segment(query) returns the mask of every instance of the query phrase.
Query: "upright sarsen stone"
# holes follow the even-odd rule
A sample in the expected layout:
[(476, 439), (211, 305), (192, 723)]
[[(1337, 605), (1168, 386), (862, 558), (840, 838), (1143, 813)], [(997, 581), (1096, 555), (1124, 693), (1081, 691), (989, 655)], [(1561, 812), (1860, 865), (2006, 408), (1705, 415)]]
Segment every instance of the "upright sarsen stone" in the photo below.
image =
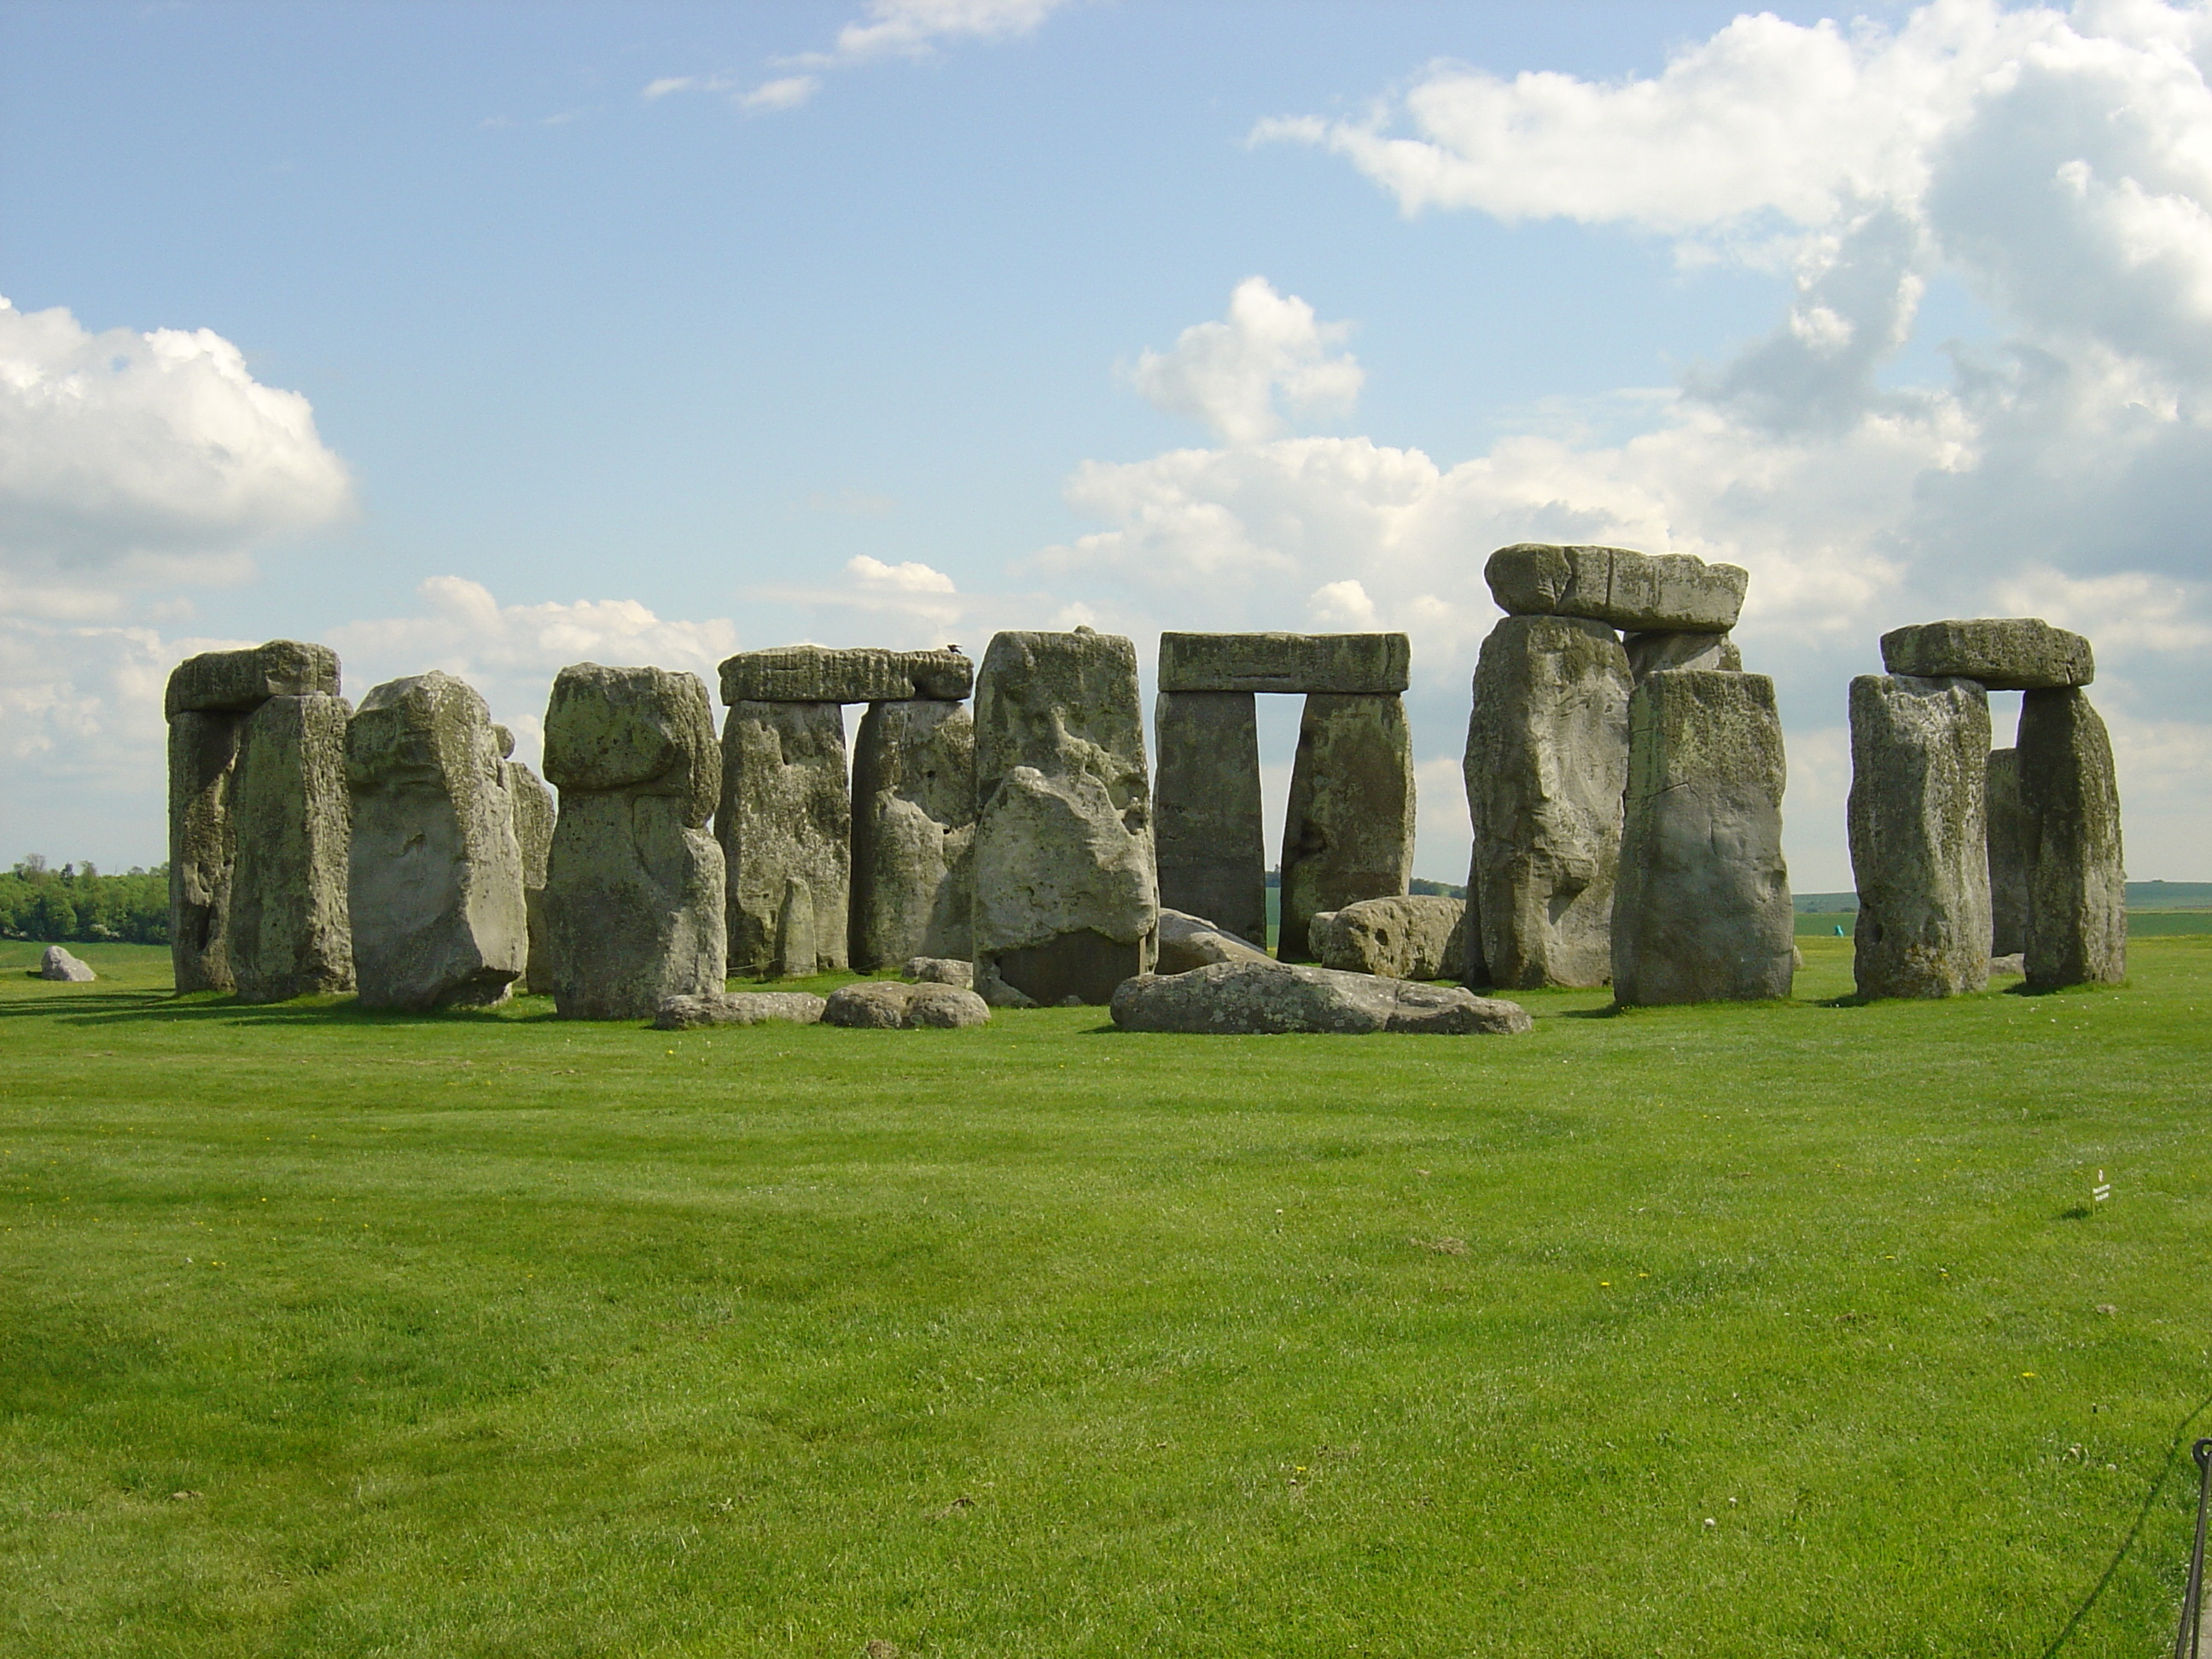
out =
[(1986, 694), (1978, 683), (1964, 679), (1868, 675), (1850, 683), (1849, 711), (1853, 772), (1848, 805), (1849, 842), (1860, 908), (1853, 937), (1856, 989), (1863, 997), (1940, 998), (1984, 989), (1987, 984), (1991, 939), (1988, 845), (1984, 805), (1990, 730)]
[(1785, 781), (1784, 747), (1771, 680), (1765, 676), (1706, 670), (1674, 670), (1650, 674), (1631, 697), (1629, 777), (1612, 932), (1614, 995), (1622, 1006), (1787, 997), (1792, 983), (1794, 921), (1781, 842), (1780, 805)]
[(853, 878), (849, 937), (850, 963), (857, 972), (878, 972), (918, 957), (966, 960), (971, 956), (972, 848), (976, 812), (974, 723), (963, 704), (934, 698), (872, 702), (860, 724), (854, 763)]
[(1991, 750), (1985, 766), (1985, 809), (1991, 918), (1991, 957), (2007, 957), (2026, 952), (2028, 927), (2029, 893), (2027, 829), (2021, 801), (2018, 750), (2008, 748)]
[(1525, 616), (1500, 620), (1482, 647), (1474, 681), (1474, 705), (1463, 765), (1474, 833), (1469, 883), (1471, 928), (1464, 966), (1470, 983), (1522, 988), (1601, 986), (1612, 975), (1610, 933), (1628, 763), (1628, 704), (1632, 685), (1629, 659), (1613, 630), (1601, 623), (1564, 617)]
[(1407, 726), (1401, 698), (1395, 696), (1315, 694), (1305, 698), (1291, 782), (1282, 854), (1278, 957), (1285, 960), (1310, 961), (1310, 928), (1314, 915), (1365, 900), (1405, 894), (1411, 872), (1415, 823), (1415, 797)]
[(1155, 732), (1158, 746), (1154, 817), (1161, 905), (1167, 908), (1207, 919), (1232, 935), (1264, 948), (1266, 942), (1265, 839), (1255, 696), (1251, 691), (1161, 691), (1155, 701)]
[(2030, 988), (2045, 989), (2079, 984), (2117, 982), (2124, 977), (2126, 925), (2124, 860), (2116, 775), (2107, 732), (2099, 715), (2079, 689), (2039, 689), (2024, 694), (2018, 738), (2020, 793), (2027, 859), (2029, 899), (2024, 970)]
[(349, 805), (345, 775), (345, 743), (350, 708), (337, 695), (316, 694), (271, 697), (241, 720), (230, 807), (235, 854), (223, 938), (233, 987), (240, 999), (256, 1003), (348, 990), (354, 985), (347, 893)]
[(817, 966), (792, 971), (841, 970), (846, 967), (852, 820), (842, 709), (838, 702), (738, 701), (727, 711), (721, 743), (721, 788), (714, 823), (727, 872), (728, 966), (733, 974), (770, 975), (783, 963), (797, 963), (805, 952), (786, 949), (781, 924), (795, 883), (804, 886), (811, 906)]

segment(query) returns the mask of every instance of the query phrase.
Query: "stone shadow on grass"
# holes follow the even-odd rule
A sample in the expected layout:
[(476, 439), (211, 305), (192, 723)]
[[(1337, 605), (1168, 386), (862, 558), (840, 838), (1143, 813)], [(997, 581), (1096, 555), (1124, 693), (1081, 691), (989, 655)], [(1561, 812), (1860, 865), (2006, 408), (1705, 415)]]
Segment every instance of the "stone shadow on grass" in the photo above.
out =
[[(521, 1024), (556, 1022), (560, 1018), (552, 1008), (524, 1012), (503, 1008), (457, 1008), (425, 1012), (362, 1008), (350, 997), (304, 999), (277, 1004), (247, 1003), (234, 997), (200, 994), (182, 997), (166, 992), (121, 992), (41, 1001), (0, 1002), (0, 1021), (41, 1018), (88, 1026), (215, 1022), (231, 1025), (278, 1026), (357, 1024), (390, 1025)], [(613, 1022), (644, 1029), (643, 1022)]]

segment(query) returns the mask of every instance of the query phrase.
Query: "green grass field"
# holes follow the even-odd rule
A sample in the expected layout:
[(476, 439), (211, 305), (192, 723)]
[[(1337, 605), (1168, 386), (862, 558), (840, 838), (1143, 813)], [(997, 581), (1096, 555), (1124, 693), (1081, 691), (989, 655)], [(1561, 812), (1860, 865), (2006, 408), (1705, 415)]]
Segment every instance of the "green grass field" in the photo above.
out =
[(23, 976), (37, 946), (0, 948), (0, 1653), (237, 1656), (882, 1655), (2143, 1656), (2170, 1644), (2194, 1496), (2186, 1440), (2212, 1429), (2212, 1113), (2206, 1109), (2212, 937), (2142, 939), (2122, 989), (1852, 1006), (1846, 941), (1808, 938), (1796, 1003), (1607, 1013), (1603, 994), (1534, 994), (1527, 1038), (1189, 1038), (1114, 1034), (1094, 1009), (1005, 1014), (980, 1032), (571, 1026), (532, 1000), (499, 1014), (421, 1019), (171, 998), (161, 951), (87, 945), (102, 982), (52, 986)]

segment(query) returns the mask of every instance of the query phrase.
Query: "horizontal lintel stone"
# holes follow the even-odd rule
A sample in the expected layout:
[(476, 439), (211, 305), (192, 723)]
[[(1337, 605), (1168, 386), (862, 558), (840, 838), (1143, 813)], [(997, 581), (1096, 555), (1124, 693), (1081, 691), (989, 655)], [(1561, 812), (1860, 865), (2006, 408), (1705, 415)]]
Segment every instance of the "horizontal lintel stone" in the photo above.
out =
[(1392, 695), (1404, 692), (1409, 682), (1410, 644), (1406, 634), (1165, 633), (1160, 636), (1159, 689), (1164, 692), (1254, 692), (1335, 695)]
[(274, 641), (255, 647), (202, 653), (185, 659), (173, 671), (167, 685), (164, 717), (172, 718), (183, 712), (249, 712), (276, 696), (339, 694), (341, 672), (336, 652), (324, 645), (290, 641)]
[(1597, 621), (1624, 630), (1725, 632), (1736, 625), (1749, 574), (1734, 564), (1711, 564), (1689, 555), (1653, 555), (1612, 547), (1522, 544), (1498, 549), (1486, 562), (1485, 575), (1497, 604), (1510, 615), (1558, 615)]
[(720, 665), (721, 699), (726, 707), (746, 702), (857, 703), (915, 700), (961, 701), (971, 695), (974, 676), (973, 661), (955, 649), (902, 651), (869, 647), (836, 648), (801, 645), (744, 653), (724, 660)]
[(2093, 650), (2087, 638), (2036, 618), (1986, 618), (1942, 621), (1894, 629), (1881, 637), (1884, 665), (1890, 674), (1933, 678), (1954, 678), (1972, 679), (1993, 690), (2049, 690), (2085, 686), (2094, 682)]

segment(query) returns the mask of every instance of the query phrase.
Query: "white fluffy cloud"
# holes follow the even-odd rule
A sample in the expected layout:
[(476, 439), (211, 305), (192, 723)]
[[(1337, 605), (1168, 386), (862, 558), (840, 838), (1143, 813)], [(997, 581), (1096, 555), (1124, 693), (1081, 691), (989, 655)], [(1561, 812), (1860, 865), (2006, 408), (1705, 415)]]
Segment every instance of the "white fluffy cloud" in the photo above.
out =
[(1331, 352), (1350, 331), (1345, 324), (1320, 325), (1310, 305), (1295, 296), (1280, 296), (1265, 277), (1253, 276), (1232, 291), (1226, 320), (1200, 323), (1184, 330), (1170, 351), (1145, 350), (1130, 373), (1131, 384), (1158, 408), (1201, 420), (1231, 445), (1249, 445), (1275, 436), (1286, 427), (1278, 401), (1292, 411), (1348, 410), (1356, 401), (1364, 373), (1349, 354)]

